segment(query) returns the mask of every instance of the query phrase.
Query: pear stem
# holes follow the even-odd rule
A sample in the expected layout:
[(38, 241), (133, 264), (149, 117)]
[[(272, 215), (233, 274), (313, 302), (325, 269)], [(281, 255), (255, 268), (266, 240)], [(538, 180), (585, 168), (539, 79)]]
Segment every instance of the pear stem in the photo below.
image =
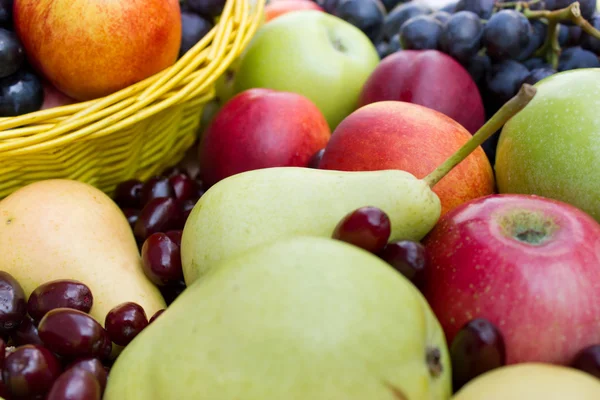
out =
[(525, 107), (534, 98), (537, 89), (529, 84), (523, 84), (518, 93), (501, 107), (465, 144), (438, 167), (423, 179), (430, 187), (434, 186), (444, 177), (457, 165), (467, 157), (477, 148), (497, 131), (502, 128), (504, 124)]

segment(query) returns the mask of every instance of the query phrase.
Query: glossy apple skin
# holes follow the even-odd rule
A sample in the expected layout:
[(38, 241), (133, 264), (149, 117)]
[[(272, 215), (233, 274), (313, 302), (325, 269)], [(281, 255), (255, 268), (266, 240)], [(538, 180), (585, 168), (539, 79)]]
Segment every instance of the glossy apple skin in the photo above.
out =
[(264, 10), (265, 14), (265, 22), (270, 21), (282, 15), (293, 11), (306, 10), (314, 10), (323, 11), (322, 7), (321, 7), (316, 3), (311, 0), (278, 0), (270, 3), (266, 5)]
[(495, 167), (499, 192), (504, 193), (534, 194), (559, 200), (573, 205), (585, 211), (600, 222), (600, 164), (598, 160), (600, 156), (600, 120), (598, 112), (600, 101), (600, 68), (593, 68), (562, 72), (549, 77), (536, 84), (537, 92), (533, 100), (518, 114), (505, 125), (500, 135), (497, 148)]
[(266, 88), (302, 94), (316, 104), (327, 120), (332, 131), (339, 122), (358, 107), (358, 98), (364, 84), (380, 61), (376, 48), (366, 35), (356, 27), (339, 18), (317, 10), (301, 10), (283, 15), (263, 25), (254, 36), (240, 57), (232, 92), (236, 93), (253, 88)]
[(88, 100), (107, 95), (144, 79), (173, 64), (177, 59), (181, 38), (181, 22), (179, 0), (114, 0), (110, 1), (84, 0), (14, 0), (14, 21), (16, 30), (23, 44), (32, 65), (58, 89), (76, 100)]
[[(419, 105), (397, 101), (384, 101), (362, 107), (346, 118), (333, 132), (318, 168), (334, 170), (359, 171), (394, 169), (404, 170), (422, 179), (437, 167), (471, 138), (471, 134), (459, 124), (441, 113)], [(457, 166), (432, 189), (440, 199), (442, 206), (442, 215), (464, 202), (494, 193), (494, 174), (482, 148), (478, 148)]]
[(249, 170), (273, 167), (293, 166), (306, 167), (311, 157), (326, 145), (331, 134), (328, 124), (321, 112), (310, 100), (296, 93), (276, 91), (268, 89), (250, 89), (235, 96), (227, 102), (215, 116), (205, 132), (199, 148), (200, 167), (204, 183), (211, 185), (229, 176)]
[[(535, 196), (506, 194), (489, 196), (463, 205), (444, 216), (425, 240), (427, 259), (424, 293), (441, 324), (450, 343), (462, 325), (474, 318), (483, 317), (495, 324), (501, 330), (506, 346), (507, 363), (542, 362), (568, 365), (576, 353), (589, 345), (600, 343), (600, 225), (587, 214), (567, 204)], [(542, 216), (556, 228), (550, 240), (538, 246), (522, 242), (504, 233), (502, 220), (509, 221), (512, 216), (525, 214)]]
[(385, 57), (366, 82), (360, 96), (359, 104), (364, 105), (380, 101), (391, 100), (404, 101), (425, 106), (440, 112), (448, 116), (463, 125), (469, 132), (474, 133), (485, 123), (485, 112), (481, 96), (476, 84), (466, 70), (456, 61), (451, 57), (437, 50), (404, 50)]

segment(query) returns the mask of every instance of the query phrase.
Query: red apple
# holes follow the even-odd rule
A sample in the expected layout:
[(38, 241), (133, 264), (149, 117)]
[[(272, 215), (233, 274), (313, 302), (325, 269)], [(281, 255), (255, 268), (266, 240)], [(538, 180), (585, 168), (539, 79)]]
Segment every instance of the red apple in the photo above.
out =
[(217, 113), (206, 130), (199, 148), (201, 173), (205, 184), (212, 185), (229, 176), (249, 170), (273, 167), (288, 166), (306, 167), (313, 155), (327, 144), (331, 134), (327, 121), (315, 104), (305, 97), (299, 94), (268, 89), (249, 89), (238, 94), (228, 101)]
[(46, 81), (43, 81), (44, 96), (44, 100), (42, 105), (41, 110), (68, 105), (75, 103), (76, 101), (58, 90), (53, 85)]
[(427, 262), (423, 291), (441, 324), (450, 343), (462, 325), (475, 318), (485, 318), (496, 325), (504, 337), (507, 363), (542, 362), (568, 365), (579, 350), (587, 346), (600, 343), (600, 225), (591, 217), (582, 211), (564, 203), (540, 197), (508, 194), (490, 196), (464, 204), (443, 217), (425, 240)]
[[(323, 169), (354, 171), (397, 169), (408, 171), (418, 178), (423, 178), (437, 167), (472, 137), (464, 127), (441, 113), (419, 105), (396, 101), (384, 101), (362, 107), (344, 119), (334, 131), (322, 157), (319, 167)], [(442, 202), (442, 214), (467, 201), (494, 193), (494, 176), (491, 166), (482, 149), (478, 148), (432, 188)]]
[(482, 99), (476, 84), (466, 69), (451, 57), (437, 50), (406, 50), (387, 55), (372, 73), (363, 88), (359, 101), (360, 106), (380, 101), (391, 100), (404, 101), (429, 107), (446, 115), (463, 125), (469, 132), (474, 133), (485, 123), (485, 113)]
[(310, 0), (277, 0), (266, 5), (264, 10), (265, 14), (265, 23), (281, 15), (285, 14), (289, 12), (303, 10), (314, 10), (323, 11), (322, 7), (321, 7), (316, 3)]
[(87, 0), (14, 0), (14, 22), (17, 33), (23, 44), (31, 64), (60, 91), (77, 100), (87, 100), (105, 96), (146, 78), (173, 64), (178, 56), (181, 39), (181, 14), (178, 0), (113, 0), (109, 1)]

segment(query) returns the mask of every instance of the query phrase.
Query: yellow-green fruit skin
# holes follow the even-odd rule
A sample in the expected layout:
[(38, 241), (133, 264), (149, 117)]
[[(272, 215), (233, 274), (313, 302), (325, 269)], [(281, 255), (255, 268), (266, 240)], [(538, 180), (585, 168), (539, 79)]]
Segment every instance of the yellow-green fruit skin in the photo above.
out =
[(392, 231), (390, 240), (405, 239), (420, 240), (431, 230), (439, 218), (441, 210), (439, 198), (429, 188), (425, 182), (406, 172), (397, 170), (352, 172), (332, 171), (292, 167), (283, 167), (249, 171), (226, 178), (208, 190), (194, 207), (187, 221), (183, 233), (181, 254), (185, 279), (188, 286), (222, 260), (239, 254), (255, 246), (292, 235), (309, 235), (330, 237), (339, 221), (347, 214), (360, 207), (373, 206), (380, 208), (390, 216)]
[(482, 375), (473, 380), (465, 386), (454, 396), (451, 400), (595, 400), (600, 399), (600, 382), (597, 378), (582, 371), (563, 366), (538, 363), (524, 363), (498, 368)]
[[(448, 351), (440, 325), (423, 297), (414, 285), (379, 258), (361, 249), (333, 239), (313, 237), (294, 237), (280, 240), (254, 249), (224, 262), (190, 287), (125, 349), (112, 368), (104, 400), (240, 400), (266, 400), (275, 399), (298, 400), (446, 400), (451, 396), (450, 369)], [(427, 350), (437, 348), (441, 357), (441, 374), (432, 376), (426, 362)]]
[(129, 224), (120, 209), (106, 194), (87, 184), (70, 180), (43, 180), (22, 188), (0, 201), (0, 270), (10, 273), (22, 286), (27, 296), (41, 284), (58, 279), (74, 279), (86, 284), (92, 292), (93, 304), (90, 315), (103, 325), (110, 309), (124, 302), (135, 302), (142, 306), (148, 316), (167, 306), (157, 288), (148, 280), (143, 272), (139, 252)]
[(597, 109), (600, 104), (600, 68), (587, 68), (561, 72), (543, 79), (535, 85), (537, 92), (532, 101), (521, 111), (505, 124), (498, 141), (495, 165), (495, 170), (498, 189), (500, 193), (532, 194), (565, 202), (581, 209), (600, 221), (600, 122), (600, 114)]

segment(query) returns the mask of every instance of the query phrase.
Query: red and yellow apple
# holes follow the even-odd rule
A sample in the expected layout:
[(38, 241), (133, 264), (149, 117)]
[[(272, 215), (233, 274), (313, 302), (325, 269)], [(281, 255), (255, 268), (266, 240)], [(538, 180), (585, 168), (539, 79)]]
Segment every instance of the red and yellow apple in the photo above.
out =
[(181, 14), (178, 0), (116, 0), (108, 1), (86, 0), (14, 0), (14, 23), (17, 33), (23, 44), (31, 64), (60, 91), (77, 100), (88, 100), (108, 95), (151, 76), (173, 64), (178, 56), (181, 39)]
[(270, 21), (284, 14), (295, 11), (304, 10), (314, 10), (323, 11), (322, 7), (321, 7), (316, 3), (311, 0), (278, 0), (270, 3), (266, 5), (264, 10), (265, 14), (265, 22)]
[(305, 97), (299, 94), (268, 89), (251, 89), (241, 92), (232, 98), (218, 111), (204, 133), (199, 148), (200, 166), (203, 182), (212, 185), (229, 176), (246, 171), (264, 168), (289, 166), (306, 167), (313, 155), (327, 144), (331, 134), (327, 121), (316, 105)]
[[(353, 171), (396, 169), (405, 170), (419, 178), (425, 177), (463, 145), (472, 136), (463, 126), (441, 113), (419, 105), (397, 101), (384, 101), (364, 106), (345, 118), (334, 131), (318, 166), (323, 169)], [(467, 201), (493, 193), (495, 188), (494, 176), (491, 166), (482, 149), (478, 148), (458, 165), (432, 189), (439, 196), (442, 206), (442, 215), (457, 206)]]
[(425, 106), (445, 114), (462, 125), (471, 133), (475, 133), (485, 122), (485, 113), (481, 96), (476, 84), (466, 69), (451, 57), (437, 50), (405, 50), (391, 54), (384, 59), (372, 73), (364, 86), (359, 101), (361, 106), (375, 102), (391, 100), (404, 101)]
[(424, 241), (427, 258), (423, 288), (423, 292), (441, 324), (450, 344), (461, 327), (471, 319), (484, 318), (496, 325), (504, 339), (507, 363), (540, 362), (568, 365), (579, 351), (588, 346), (600, 343), (600, 226), (591, 216), (572, 206), (558, 201), (535, 196), (506, 194), (488, 196), (462, 205), (444, 216)]

